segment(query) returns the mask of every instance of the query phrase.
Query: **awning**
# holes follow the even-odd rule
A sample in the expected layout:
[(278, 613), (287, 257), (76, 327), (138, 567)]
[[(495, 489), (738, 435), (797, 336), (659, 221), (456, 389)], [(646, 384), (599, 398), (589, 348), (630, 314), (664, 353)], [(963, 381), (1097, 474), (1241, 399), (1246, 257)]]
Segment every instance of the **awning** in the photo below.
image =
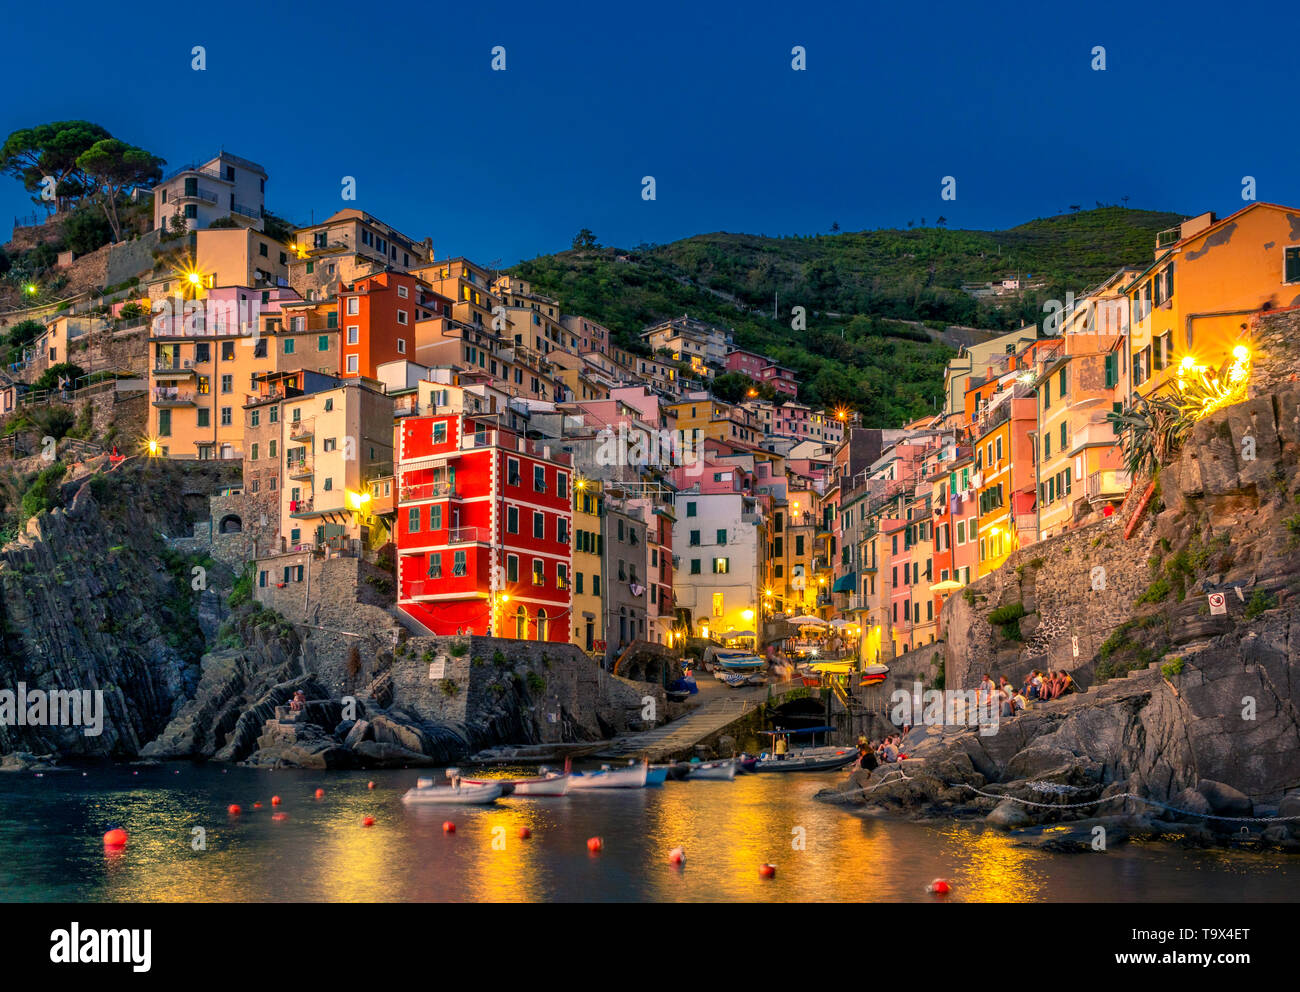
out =
[(1022, 491), (1012, 493), (1012, 504), (1013, 514), (1017, 516), (1030, 514), (1034, 511), (1035, 497), (1035, 493)]
[(841, 577), (835, 581), (832, 587), (832, 592), (852, 592), (856, 590), (856, 572), (851, 572)]

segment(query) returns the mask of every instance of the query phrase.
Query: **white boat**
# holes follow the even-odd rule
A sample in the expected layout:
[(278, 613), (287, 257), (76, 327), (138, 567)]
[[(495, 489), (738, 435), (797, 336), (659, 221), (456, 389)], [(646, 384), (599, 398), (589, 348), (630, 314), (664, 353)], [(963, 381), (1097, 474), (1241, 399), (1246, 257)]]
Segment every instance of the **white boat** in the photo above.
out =
[(730, 781), (734, 780), (737, 769), (737, 764), (734, 758), (724, 760), (707, 762), (692, 765), (687, 780), (717, 780)]
[(412, 804), (452, 804), (469, 805), (494, 803), (503, 793), (503, 782), (479, 782), (473, 783), (463, 780), (447, 786), (435, 786), (432, 779), (417, 779), (417, 786), (407, 791), (402, 798), (403, 803)]
[(608, 765), (602, 766), (601, 770), (588, 773), (574, 773), (569, 784), (570, 791), (577, 791), (597, 789), (628, 788), (642, 788), (647, 785), (648, 763), (644, 762), (620, 768), (612, 768)]
[(542, 775), (518, 779), (485, 779), (479, 780), (463, 779), (464, 783), (471, 786), (496, 784), (510, 787), (510, 795), (529, 797), (550, 797), (566, 795), (573, 780), (571, 775), (567, 773), (548, 772), (544, 770)]

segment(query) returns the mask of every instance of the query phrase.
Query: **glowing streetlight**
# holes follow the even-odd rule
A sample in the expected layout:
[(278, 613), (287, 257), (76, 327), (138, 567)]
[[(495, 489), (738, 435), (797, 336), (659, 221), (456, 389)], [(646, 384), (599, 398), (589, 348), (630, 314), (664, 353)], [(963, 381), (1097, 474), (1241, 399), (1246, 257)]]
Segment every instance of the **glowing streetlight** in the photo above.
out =
[(747, 609), (742, 612), (742, 618), (747, 621), (752, 621), (754, 617), (754, 611), (750, 609)]
[(347, 492), (347, 501), (352, 510), (358, 512), (362, 511), (366, 504), (372, 499), (370, 492), (360, 492), (349, 490)]

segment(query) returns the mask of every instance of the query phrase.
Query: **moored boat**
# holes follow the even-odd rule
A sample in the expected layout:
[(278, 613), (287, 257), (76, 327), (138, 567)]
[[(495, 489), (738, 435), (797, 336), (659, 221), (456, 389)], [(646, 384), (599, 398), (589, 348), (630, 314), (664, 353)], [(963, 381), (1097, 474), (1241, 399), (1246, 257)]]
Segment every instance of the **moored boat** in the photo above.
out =
[(607, 765), (598, 771), (587, 773), (576, 772), (572, 774), (569, 791), (582, 791), (600, 789), (625, 788), (643, 788), (647, 784), (648, 772), (648, 762), (644, 762), (620, 768), (612, 768)]
[(669, 765), (653, 765), (648, 767), (647, 772), (646, 785), (661, 785), (667, 780), (669, 769)]
[(542, 775), (518, 779), (467, 779), (461, 780), (468, 785), (478, 785), (499, 784), (510, 787), (509, 795), (532, 797), (552, 797), (566, 795), (573, 777), (567, 773), (549, 772), (542, 768)]
[(754, 767), (755, 772), (783, 772), (831, 770), (845, 766), (857, 760), (859, 752), (856, 748), (830, 745), (788, 748), (790, 738), (796, 736), (811, 735), (815, 743), (817, 734), (828, 734), (835, 729), (829, 726), (798, 729), (782, 729), (760, 732), (773, 738), (773, 750), (760, 755)]
[(495, 802), (503, 793), (503, 784), (499, 782), (471, 783), (461, 780), (446, 786), (435, 786), (432, 779), (418, 779), (416, 787), (409, 790), (402, 796), (402, 802), (408, 804), (444, 804), (481, 805)]
[(709, 780), (732, 781), (736, 773), (736, 761), (733, 757), (728, 759), (692, 764), (688, 780)]

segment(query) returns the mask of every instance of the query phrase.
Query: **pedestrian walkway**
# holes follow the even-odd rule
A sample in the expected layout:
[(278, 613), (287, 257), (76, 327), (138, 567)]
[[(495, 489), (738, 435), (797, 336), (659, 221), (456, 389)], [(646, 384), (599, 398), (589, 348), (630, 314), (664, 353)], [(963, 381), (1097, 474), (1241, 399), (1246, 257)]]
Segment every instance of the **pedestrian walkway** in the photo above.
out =
[(653, 763), (689, 751), (698, 743), (752, 712), (768, 699), (769, 688), (774, 698), (803, 685), (797, 681), (737, 689), (731, 689), (701, 672), (697, 707), (677, 720), (650, 730), (613, 739), (593, 756), (604, 758), (648, 757)]

